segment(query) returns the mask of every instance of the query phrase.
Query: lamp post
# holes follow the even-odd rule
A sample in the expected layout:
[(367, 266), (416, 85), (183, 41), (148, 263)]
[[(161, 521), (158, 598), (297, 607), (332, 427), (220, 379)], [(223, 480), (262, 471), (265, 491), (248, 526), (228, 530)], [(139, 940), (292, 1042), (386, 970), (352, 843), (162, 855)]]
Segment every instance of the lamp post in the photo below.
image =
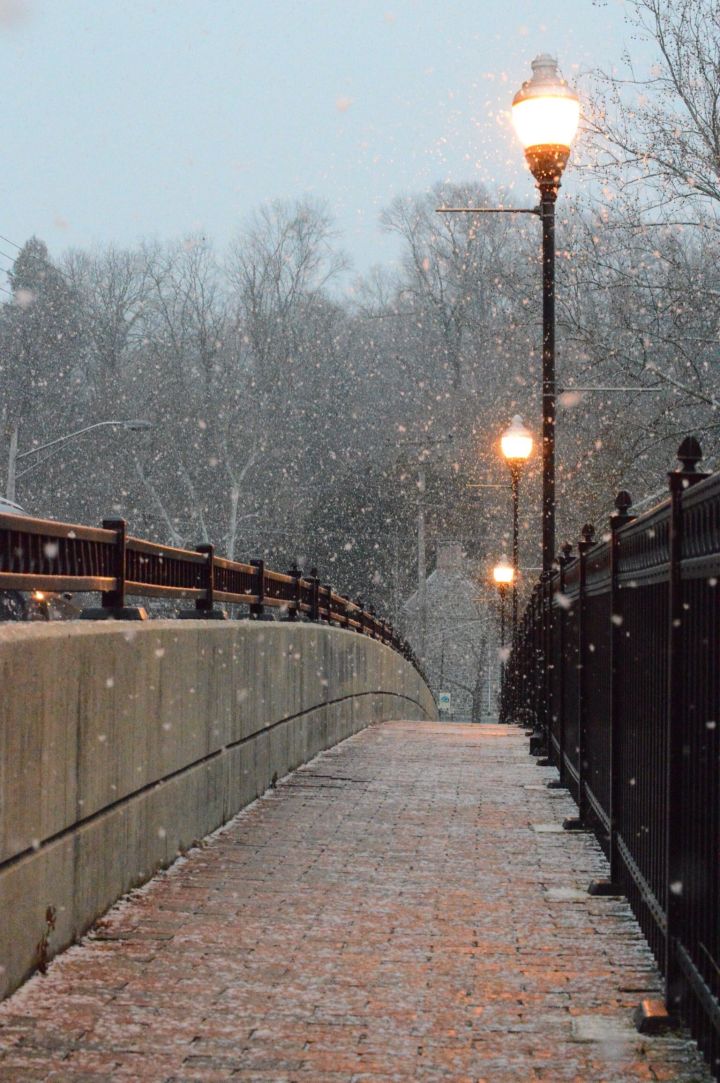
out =
[(513, 585), (515, 574), (513, 568), (503, 556), (498, 564), (494, 566), (492, 573), (493, 580), (498, 590), (500, 601), (501, 628), (500, 633), (501, 660), (500, 695), (500, 720), (504, 721), (505, 710), (504, 706), (505, 692), (505, 660), (504, 656), (505, 640), (505, 599), (508, 587)]
[(543, 572), (547, 574), (552, 570), (555, 551), (555, 427), (556, 401), (555, 370), (555, 202), (580, 116), (579, 98), (559, 74), (556, 60), (547, 54), (540, 54), (532, 63), (533, 78), (525, 82), (513, 99), (512, 110), (513, 123), (525, 151), (526, 160), (540, 190), (540, 205), (535, 208), (496, 207), (470, 208), (438, 207), (438, 213), (507, 214), (531, 214), (540, 217), (542, 224), (543, 343), (542, 356), (542, 407), (543, 501), (542, 534)]
[(520, 473), (522, 466), (530, 456), (533, 446), (532, 434), (525, 428), (521, 415), (514, 415), (509, 428), (501, 435), (501, 449), (510, 469), (513, 507), (512, 560), (513, 573), (512, 586), (512, 643), (515, 643), (517, 632), (517, 582), (519, 574), (519, 495)]
[(27, 469), (17, 473), (17, 463), (22, 460), (35, 455), (50, 448), (55, 447), (94, 429), (107, 426), (114, 427), (119, 427), (132, 431), (142, 431), (152, 428), (152, 422), (142, 419), (132, 419), (128, 420), (107, 420), (94, 423), (20, 453), (17, 450), (17, 426), (13, 429), (8, 460), (6, 498), (11, 501), (15, 500), (16, 479), (35, 467), (36, 463), (31, 464)]
[(532, 63), (532, 78), (524, 83), (513, 99), (512, 110), (513, 123), (524, 150), (528, 166), (536, 181), (540, 194), (539, 212), (542, 223), (543, 338), (542, 359), (542, 454), (543, 458), (542, 535), (543, 572), (547, 575), (552, 569), (555, 553), (555, 433), (556, 411), (555, 362), (555, 205), (562, 175), (568, 161), (571, 145), (578, 127), (580, 111), (578, 97), (559, 74), (556, 60), (547, 54), (541, 54)]

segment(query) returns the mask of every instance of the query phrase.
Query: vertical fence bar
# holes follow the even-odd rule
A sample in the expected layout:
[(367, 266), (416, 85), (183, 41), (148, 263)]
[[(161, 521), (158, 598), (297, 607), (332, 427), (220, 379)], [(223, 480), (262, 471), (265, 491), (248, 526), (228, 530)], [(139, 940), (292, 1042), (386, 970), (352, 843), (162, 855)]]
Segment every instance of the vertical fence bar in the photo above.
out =
[(260, 619), (264, 614), (265, 580), (265, 564), (264, 560), (251, 560), (250, 563), (256, 570), (255, 581), (256, 579), (256, 588), (254, 592), (257, 596), (257, 602), (250, 604), (250, 613), (251, 619)]
[(548, 781), (548, 788), (559, 789), (567, 787), (565, 738), (566, 734), (566, 658), (567, 618), (565, 592), (566, 580), (566, 568), (571, 559), (572, 547), (569, 543), (564, 543), (558, 562), (558, 582), (557, 599), (553, 598), (558, 631), (557, 642), (557, 650), (555, 654), (556, 695), (558, 742), (558, 765), (559, 779)]
[(287, 612), (287, 621), (293, 621), (297, 620), (300, 613), (300, 607), (302, 587), (302, 572), (295, 560), (292, 566), (286, 574), (293, 578), (293, 601), (288, 605)]
[(81, 619), (99, 619), (144, 620), (148, 618), (144, 607), (127, 606), (125, 597), (127, 572), (127, 522), (122, 518), (109, 518), (102, 521), (103, 529), (115, 531), (115, 541), (113, 559), (113, 571), (115, 586), (113, 590), (101, 593), (101, 606), (84, 609), (81, 614)]
[(205, 590), (205, 597), (196, 600), (196, 609), (202, 613), (213, 610), (214, 602), (214, 546), (211, 544), (201, 544), (196, 547), (197, 552), (206, 554), (206, 562), (204, 568)]
[(190, 610), (183, 610), (177, 615), (182, 619), (216, 619), (223, 620), (227, 619), (227, 613), (222, 609), (216, 608), (214, 603), (215, 581), (215, 546), (206, 542), (196, 546), (196, 552), (206, 555), (206, 560), (204, 564), (198, 565), (205, 592), (204, 596), (196, 599), (195, 608)]
[(578, 690), (577, 738), (578, 796), (578, 817), (567, 817), (563, 824), (566, 830), (581, 830), (586, 828), (588, 817), (588, 803), (586, 789), (586, 777), (588, 773), (586, 736), (587, 714), (587, 698), (589, 691), (587, 687), (587, 658), (589, 647), (587, 633), (587, 600), (586, 593), (587, 553), (594, 543), (595, 528), (590, 524), (586, 524), (582, 529), (582, 535), (578, 545), (580, 565), (579, 572), (578, 622), (578, 667), (579, 671)]
[(116, 535), (114, 558), (114, 575), (116, 582), (115, 589), (102, 594), (102, 608), (117, 610), (125, 607), (126, 559), (127, 522), (121, 518), (103, 519), (102, 525), (104, 529), (113, 530)]
[(610, 702), (610, 806), (608, 810), (609, 828), (608, 852), (610, 871), (608, 879), (591, 881), (588, 891), (593, 896), (618, 896), (623, 894), (620, 875), (620, 859), (618, 851), (618, 814), (622, 768), (619, 752), (620, 737), (619, 730), (622, 706), (622, 684), (623, 660), (627, 635), (624, 627), (623, 596), (619, 584), (620, 552), (620, 529), (635, 519), (629, 512), (632, 502), (630, 494), (623, 490), (618, 493), (615, 502), (616, 511), (610, 516), (610, 590), (611, 594), (610, 669), (609, 679), (611, 683)]
[(683, 768), (687, 738), (684, 722), (683, 684), (680, 671), (687, 663), (684, 625), (684, 605), (681, 565), (683, 554), (683, 522), (682, 499), (683, 492), (708, 475), (697, 471), (696, 466), (703, 454), (695, 438), (688, 437), (681, 444), (677, 454), (682, 466), (668, 475), (670, 495), (669, 574), (669, 618), (667, 710), (666, 849), (666, 880), (665, 999), (668, 1013), (676, 1012), (685, 998), (685, 982), (678, 956), (677, 945), (682, 936), (684, 905), (682, 870), (684, 844), (681, 813), (684, 799), (685, 772)]

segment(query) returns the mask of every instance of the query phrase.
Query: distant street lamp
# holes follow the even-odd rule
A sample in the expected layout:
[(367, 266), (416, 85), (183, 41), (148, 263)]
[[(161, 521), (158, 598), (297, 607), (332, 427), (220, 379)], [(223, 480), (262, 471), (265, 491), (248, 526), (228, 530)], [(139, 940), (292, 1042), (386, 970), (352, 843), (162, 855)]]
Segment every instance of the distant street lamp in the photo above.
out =
[(547, 574), (551, 571), (555, 556), (555, 434), (556, 412), (555, 363), (555, 202), (579, 121), (580, 109), (578, 96), (559, 75), (556, 60), (547, 54), (541, 54), (532, 63), (533, 78), (524, 83), (513, 99), (512, 110), (513, 123), (524, 150), (528, 166), (536, 181), (540, 194), (539, 212), (543, 230), (543, 271), (542, 430), (543, 482), (542, 503), (542, 535), (543, 571)]
[(504, 721), (505, 677), (505, 599), (509, 585), (514, 585), (515, 571), (504, 556), (498, 564), (494, 566), (492, 573), (493, 580), (498, 590), (500, 599), (501, 633), (500, 637), (501, 680), (500, 684), (501, 690), (500, 698), (501, 708), (501, 721)]
[(513, 507), (513, 516), (512, 551), (513, 555), (512, 606), (512, 641), (514, 645), (517, 632), (517, 583), (519, 575), (519, 495), (520, 473), (522, 467), (529, 457), (533, 448), (533, 437), (525, 426), (520, 415), (514, 415), (509, 428), (501, 435), (501, 449), (510, 469)]
[(152, 428), (152, 422), (142, 419), (132, 419), (128, 420), (107, 420), (97, 422), (22, 452), (17, 452), (17, 443), (18, 427), (14, 427), (11, 437), (8, 461), (6, 499), (15, 501), (15, 494), (16, 480), (35, 467), (38, 463), (33, 463), (26, 469), (17, 474), (17, 463), (50, 448), (64, 443), (95, 429), (106, 426), (123, 428), (132, 431), (143, 431)]

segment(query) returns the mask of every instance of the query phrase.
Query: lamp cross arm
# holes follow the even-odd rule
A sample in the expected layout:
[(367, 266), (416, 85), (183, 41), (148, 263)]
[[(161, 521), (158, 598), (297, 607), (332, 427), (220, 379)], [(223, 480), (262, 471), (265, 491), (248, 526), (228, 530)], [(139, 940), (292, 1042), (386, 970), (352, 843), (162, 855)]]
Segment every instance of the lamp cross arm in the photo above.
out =
[[(29, 456), (34, 455), (49, 448), (60, 444), (94, 429), (105, 426), (110, 426), (131, 427), (134, 423), (140, 428), (140, 422), (132, 422), (117, 420), (104, 420), (90, 425), (47, 442), (20, 453), (16, 456), (17, 460), (23, 459)], [(144, 423), (142, 427), (150, 427), (150, 423)]]
[(532, 208), (508, 208), (502, 207), (490, 208), (436, 207), (436, 213), (456, 213), (479, 214), (528, 214), (540, 217), (543, 209), (540, 206)]

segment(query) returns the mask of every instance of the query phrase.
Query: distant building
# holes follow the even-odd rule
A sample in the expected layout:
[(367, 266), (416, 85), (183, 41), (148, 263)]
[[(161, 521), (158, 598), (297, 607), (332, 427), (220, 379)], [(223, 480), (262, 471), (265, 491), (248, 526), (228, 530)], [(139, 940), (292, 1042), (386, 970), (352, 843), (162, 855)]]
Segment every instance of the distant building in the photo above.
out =
[(499, 677), (498, 648), (494, 616), (483, 598), (461, 546), (454, 543), (444, 543), (438, 547), (436, 569), (426, 578), (424, 606), (419, 589), (406, 601), (402, 611), (405, 634), (422, 662), (436, 700), (441, 692), (451, 693), (451, 710), (440, 715), (452, 720), (479, 721), (497, 717), (497, 696)]

